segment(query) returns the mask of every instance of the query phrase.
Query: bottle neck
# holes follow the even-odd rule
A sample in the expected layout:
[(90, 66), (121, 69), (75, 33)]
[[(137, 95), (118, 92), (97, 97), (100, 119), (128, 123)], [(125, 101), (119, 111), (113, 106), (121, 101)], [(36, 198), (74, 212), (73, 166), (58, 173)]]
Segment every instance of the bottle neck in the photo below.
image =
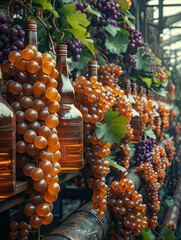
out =
[(133, 96), (137, 96), (137, 87), (136, 83), (132, 83), (132, 89), (131, 93)]
[(68, 76), (67, 65), (67, 56), (65, 55), (57, 55), (57, 70), (59, 71), (59, 75), (63, 74), (63, 75), (67, 77)]
[(125, 79), (124, 84), (124, 91), (126, 95), (131, 94), (131, 84), (129, 79)]
[(89, 61), (88, 65), (88, 69), (89, 79), (91, 79), (89, 78), (93, 76), (97, 77), (98, 73), (98, 68), (97, 61)]
[(25, 23), (25, 47), (29, 45), (32, 45), (37, 47), (37, 24), (35, 20), (26, 20)]

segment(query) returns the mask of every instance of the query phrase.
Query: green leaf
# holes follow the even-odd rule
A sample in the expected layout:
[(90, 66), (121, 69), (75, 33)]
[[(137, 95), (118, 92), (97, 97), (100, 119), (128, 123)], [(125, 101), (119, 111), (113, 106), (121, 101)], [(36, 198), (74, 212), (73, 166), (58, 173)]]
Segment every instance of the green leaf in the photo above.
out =
[(90, 39), (90, 35), (87, 31), (86, 27), (89, 25), (89, 21), (87, 19), (85, 14), (81, 13), (81, 11), (76, 11), (75, 5), (74, 4), (70, 4), (68, 5), (64, 5), (59, 11), (65, 15), (67, 19), (66, 22), (70, 23), (68, 24), (73, 28), (63, 29), (73, 34), (75, 38), (76, 38), (83, 42), (92, 53), (94, 54), (94, 46), (93, 41), (94, 40)]
[(53, 8), (51, 3), (47, 0), (33, 0), (33, 3), (38, 4), (39, 4), (44, 8), (49, 11), (56, 17), (58, 18), (59, 16), (57, 11)]
[(144, 82), (145, 82), (148, 87), (149, 88), (150, 88), (152, 83), (152, 79), (148, 77), (141, 77), (140, 75), (140, 79)]
[(88, 63), (91, 59), (91, 55), (88, 51), (84, 50), (83, 51), (81, 55), (80, 60), (77, 62), (72, 61), (72, 66), (75, 70), (75, 68), (79, 70), (85, 69), (87, 67)]
[(168, 83), (168, 78), (165, 80), (167, 81), (161, 82), (161, 86), (166, 87), (167, 87)]
[(108, 50), (112, 53), (114, 54), (125, 53), (127, 49), (127, 47), (130, 41), (127, 34), (120, 32), (118, 32), (115, 37), (114, 37), (110, 39), (106, 39), (106, 41), (105, 45)]
[(135, 19), (135, 15), (134, 17), (127, 9), (125, 13), (128, 18)]
[(131, 77), (128, 78), (132, 79), (130, 80), (137, 81), (137, 78)]
[(160, 239), (165, 240), (175, 240), (175, 238), (176, 240), (175, 235), (172, 229), (167, 227), (165, 230), (165, 233), (161, 233), (162, 238)]
[(128, 4), (127, 0), (117, 0), (117, 2), (120, 6), (120, 8), (122, 11), (126, 11), (128, 8)]
[(152, 88), (151, 90), (164, 97), (167, 97), (167, 91), (163, 88), (156, 89)]
[(170, 78), (172, 74), (171, 73), (170, 71), (165, 69), (166, 75), (167, 73), (168, 78)]
[(131, 150), (129, 157), (132, 158), (133, 158), (136, 150), (135, 145), (134, 143), (129, 143), (128, 146)]
[(146, 227), (142, 232), (141, 230), (141, 239), (144, 240), (155, 240), (156, 238), (156, 236), (155, 236), (150, 228)]
[(161, 82), (160, 81), (158, 78), (154, 77), (151, 79), (153, 79), (153, 83), (159, 86)]
[(109, 24), (108, 26), (104, 27), (102, 27), (102, 29), (107, 31), (108, 32), (114, 37), (117, 33), (118, 31), (119, 33), (120, 29), (119, 27), (115, 27), (115, 26)]
[(146, 134), (149, 138), (156, 139), (156, 136), (152, 129), (151, 130), (150, 125), (147, 125), (146, 131), (145, 132), (145, 136)]
[(93, 9), (92, 8), (89, 4), (87, 8), (86, 7), (86, 11), (87, 11), (97, 16), (97, 17), (101, 17), (101, 13)]
[(157, 63), (161, 64), (162, 62), (162, 60), (156, 57), (154, 57), (154, 59)]
[(147, 59), (146, 55), (145, 54), (145, 50), (142, 46), (141, 49), (140, 47), (136, 55), (134, 55), (134, 57), (137, 61), (137, 63), (135, 69), (139, 71), (140, 70), (141, 70), (147, 73), (150, 72), (151, 63), (151, 59)]
[(171, 196), (167, 196), (167, 198), (163, 201), (168, 205), (166, 206), (171, 207), (174, 203), (174, 201), (172, 197)]
[(125, 168), (119, 165), (116, 161), (112, 160), (113, 157), (111, 156), (106, 156), (105, 159), (106, 160), (109, 162), (111, 166), (123, 172), (127, 171), (126, 170)]
[(129, 26), (134, 30), (135, 29), (135, 25), (127, 18), (129, 17), (125, 15), (124, 17), (122, 14), (125, 24), (126, 22), (128, 26)]
[(105, 122), (104, 124), (100, 123), (96, 123), (97, 128), (96, 130), (96, 134), (99, 139), (104, 143), (109, 142), (111, 145), (115, 143), (120, 143), (121, 139), (125, 137), (125, 133), (127, 129), (125, 125), (127, 124), (128, 120), (128, 119), (120, 115), (119, 112), (115, 111), (111, 111), (113, 110), (111, 108), (108, 113), (106, 113), (104, 118)]

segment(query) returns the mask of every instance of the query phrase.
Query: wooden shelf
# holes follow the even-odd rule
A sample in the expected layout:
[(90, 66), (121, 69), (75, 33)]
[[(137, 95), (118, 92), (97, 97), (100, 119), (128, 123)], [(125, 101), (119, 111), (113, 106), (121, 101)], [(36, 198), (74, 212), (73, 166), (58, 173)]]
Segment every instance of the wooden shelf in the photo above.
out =
[[(26, 200), (29, 196), (29, 195), (25, 193), (32, 185), (32, 181), (30, 180), (26, 180), (28, 181), (17, 181), (16, 184), (16, 191), (11, 197), (4, 199), (0, 199), (0, 213), (9, 209), (21, 203)], [(84, 169), (74, 172), (61, 172), (59, 176), (60, 181), (59, 182), (60, 184), (69, 180), (79, 175), (82, 175), (86, 173), (85, 167)]]

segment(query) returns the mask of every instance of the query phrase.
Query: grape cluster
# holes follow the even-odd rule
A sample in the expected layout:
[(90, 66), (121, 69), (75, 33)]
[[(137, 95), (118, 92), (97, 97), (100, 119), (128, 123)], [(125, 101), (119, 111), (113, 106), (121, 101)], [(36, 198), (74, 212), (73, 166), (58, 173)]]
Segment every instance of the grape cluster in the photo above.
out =
[(80, 55), (82, 52), (82, 50), (85, 46), (81, 41), (77, 39), (78, 40), (71, 41), (70, 39), (67, 43), (68, 49), (68, 57), (71, 57), (72, 55), (73, 61), (75, 61), (76, 62), (80, 60)]
[(23, 6), (20, 2), (23, 2), (23, 0), (19, 0), (19, 2), (15, 2), (17, 1), (14, 2), (14, 6), (13, 10), (16, 12), (17, 12), (22, 9), (23, 9)]
[(127, 26), (126, 30), (129, 32), (130, 36), (129, 35), (130, 42), (127, 49), (126, 54), (125, 52), (124, 57), (123, 59), (124, 63), (128, 63), (130, 65), (134, 67), (136, 67), (136, 59), (132, 56), (134, 55), (138, 52), (138, 48), (144, 46), (144, 44), (141, 39), (141, 35), (143, 35), (137, 30), (132, 30), (131, 27)]
[(160, 101), (158, 103), (159, 106), (158, 111), (159, 115), (160, 113), (161, 121), (161, 130), (160, 137), (160, 141), (163, 141), (163, 137), (164, 133), (169, 127), (169, 118), (170, 112), (168, 107), (164, 102)]
[(106, 180), (105, 178), (110, 171), (109, 166), (109, 162), (104, 159), (105, 156), (110, 154), (110, 149), (111, 145), (108, 143), (104, 144), (100, 142), (95, 133), (96, 126), (95, 124), (103, 119), (106, 112), (108, 112), (111, 106), (114, 102), (112, 103), (111, 99), (109, 99), (110, 92), (103, 87), (102, 83), (98, 82), (97, 76), (92, 76), (89, 81), (84, 77), (80, 76), (77, 81), (71, 82), (75, 90), (75, 106), (79, 109), (83, 116), (84, 124), (84, 142), (85, 154), (87, 159), (90, 166), (88, 170), (89, 175), (92, 176), (88, 180), (88, 184), (90, 188), (92, 188), (94, 193), (92, 198), (93, 200), (93, 208), (98, 210), (97, 214), (99, 218), (104, 217), (104, 211), (106, 210), (107, 200), (107, 192), (108, 188), (106, 184)]
[(28, 224), (24, 221), (19, 222), (19, 223), (15, 221), (13, 221), (12, 223), (11, 221), (10, 227), (10, 231), (11, 229), (9, 236), (10, 239), (14, 240), (18, 239), (19, 240), (28, 240), (28, 235), (31, 230), (31, 225)]
[[(16, 115), (16, 121), (17, 141), (16, 145), (17, 157), (17, 164), (23, 168), (23, 173), (34, 180), (33, 185), (33, 190), (30, 197), (31, 202), (26, 205), (24, 209), (25, 213), (30, 217), (30, 223), (32, 227), (37, 228), (42, 224), (48, 225), (53, 220), (53, 216), (51, 212), (52, 208), (52, 204), (57, 198), (60, 190), (58, 174), (62, 168), (58, 162), (61, 159), (60, 144), (58, 140), (57, 132), (56, 128), (59, 122), (57, 114), (60, 108), (59, 102), (61, 98), (56, 89), (58, 83), (55, 79), (57, 78), (58, 72), (55, 68), (56, 64), (51, 55), (38, 52), (35, 46), (30, 45), (20, 52), (13, 51), (8, 55), (9, 61), (7, 60), (3, 63), (2, 68), (7, 74), (7, 97)], [(8, 80), (8, 74), (11, 74), (11, 80)], [(28, 162), (32, 159), (34, 162)]]
[(143, 204), (143, 196), (136, 191), (135, 190), (131, 180), (126, 179), (121, 179), (120, 181), (116, 181), (112, 182), (111, 187), (109, 191), (109, 207), (113, 213), (116, 219), (115, 227), (113, 229), (112, 236), (112, 240), (125, 239), (130, 240), (132, 239), (132, 235), (138, 236), (140, 235), (142, 230), (144, 230), (147, 225), (147, 217), (143, 215), (145, 215), (146, 206), (147, 205)]
[(87, 11), (86, 10), (88, 6), (88, 5), (85, 1), (85, 3), (78, 2), (78, 0), (75, 0), (74, 3), (77, 11), (78, 10), (79, 10), (83, 13), (87, 15), (90, 13)]
[(148, 227), (152, 228), (153, 230), (157, 225), (158, 227), (158, 219), (157, 214), (160, 210), (160, 206), (161, 204), (159, 200), (159, 196), (158, 192), (161, 187), (161, 185), (158, 180), (156, 171), (154, 171), (153, 165), (147, 162), (144, 163), (139, 165), (140, 166), (136, 168), (137, 173), (141, 176), (142, 182), (142, 184), (146, 197), (147, 212), (146, 212), (148, 220)]
[[(130, 165), (130, 158), (129, 156), (131, 152), (131, 150), (127, 145), (123, 144), (122, 143), (120, 151), (115, 155), (115, 160), (119, 165), (124, 167), (127, 171), (129, 169)], [(127, 176), (127, 172), (123, 172), (117, 169), (115, 169), (116, 172), (119, 176), (119, 178), (125, 178)]]
[(176, 149), (174, 145), (174, 142), (172, 140), (168, 139), (168, 140), (164, 142), (166, 154), (168, 159), (171, 163), (172, 160), (173, 162), (174, 156), (176, 153)]
[(117, 26), (117, 22), (116, 21), (121, 15), (119, 11), (117, 10), (121, 7), (120, 6), (116, 1), (107, 0), (100, 0), (96, 1), (92, 1), (91, 4), (94, 8), (100, 12), (101, 12), (102, 18), (100, 17), (96, 17), (96, 16), (91, 19), (91, 25), (96, 27), (99, 28), (103, 26), (108, 26), (109, 24), (115, 26)]
[(152, 160), (153, 167), (155, 172), (157, 172), (158, 181), (161, 185), (163, 188), (164, 184), (165, 176), (165, 171), (167, 167), (171, 166), (171, 164), (168, 159), (164, 148), (160, 146), (154, 145), (154, 149), (153, 153)]
[(132, 115), (132, 107), (126, 95), (125, 95), (123, 90), (118, 86), (119, 78), (122, 74), (122, 68), (112, 63), (110, 64), (105, 64), (100, 67), (98, 72), (99, 78), (99, 80), (104, 86), (106, 88), (111, 92), (112, 92), (112, 97), (110, 94), (109, 98), (111, 99), (111, 107), (112, 105), (114, 111), (118, 111), (121, 115), (127, 118), (128, 118), (128, 123), (126, 124), (127, 130), (125, 134), (126, 136), (124, 140), (123, 141), (127, 143), (132, 139), (134, 138), (133, 131), (130, 124), (131, 119)]
[(6, 16), (1, 16), (0, 19), (0, 63), (7, 59), (8, 55), (11, 51), (21, 51), (24, 47), (24, 38), (25, 34), (20, 25), (15, 25), (14, 27), (14, 21), (11, 17), (9, 20)]
[(140, 141), (136, 146), (136, 164), (138, 165), (142, 164), (146, 162), (150, 164), (151, 163), (152, 163), (153, 146), (155, 144), (155, 140), (153, 139), (148, 139), (150, 138), (145, 139), (145, 136), (141, 137), (140, 136)]

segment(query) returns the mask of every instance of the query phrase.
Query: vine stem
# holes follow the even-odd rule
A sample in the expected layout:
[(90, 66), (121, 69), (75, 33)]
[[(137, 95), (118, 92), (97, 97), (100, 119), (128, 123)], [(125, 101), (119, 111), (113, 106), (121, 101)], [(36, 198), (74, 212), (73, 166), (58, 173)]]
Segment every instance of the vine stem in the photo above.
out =
[(40, 227), (38, 229), (38, 240), (41, 240)]
[(54, 54), (55, 56), (56, 54), (54, 47), (54, 44), (52, 39), (49, 33), (47, 26), (43, 20), (38, 16), (34, 15), (32, 11), (28, 8), (23, 3), (18, 0), (13, 0), (21, 4), (21, 6), (22, 4), (24, 8), (31, 13), (32, 17), (33, 16), (41, 22), (45, 28), (49, 39), (51, 44), (52, 50), (52, 51)]

